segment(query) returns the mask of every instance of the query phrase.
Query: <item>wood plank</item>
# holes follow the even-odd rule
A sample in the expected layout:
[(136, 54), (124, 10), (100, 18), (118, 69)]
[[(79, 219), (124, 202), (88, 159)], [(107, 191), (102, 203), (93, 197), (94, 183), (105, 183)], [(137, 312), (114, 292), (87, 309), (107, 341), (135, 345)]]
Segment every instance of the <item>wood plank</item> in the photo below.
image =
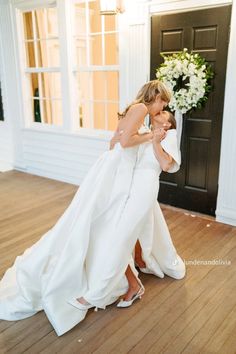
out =
[[(178, 309), (181, 309), (182, 306), (187, 307), (188, 303), (186, 304), (189, 294), (195, 293), (197, 295), (195, 288), (196, 282), (198, 285), (202, 282), (204, 286), (208, 286), (209, 283), (207, 278), (205, 285), (204, 279), (210, 270), (207, 266), (197, 267), (197, 273), (194, 272), (194, 267), (188, 269), (186, 278), (179, 281), (172, 280), (172, 284), (147, 305), (145, 300), (143, 306), (139, 313), (139, 318), (135, 317), (131, 319), (127, 318), (127, 323), (110, 337), (95, 353), (100, 353), (109, 351), (109, 353), (116, 352), (127, 352), (133, 348), (133, 342), (137, 343), (137, 335), (142, 340), (142, 344), (140, 341), (134, 351), (137, 350), (146, 350), (150, 344), (150, 337), (148, 342), (143, 340), (143, 336), (150, 331), (151, 328), (158, 323), (157, 329), (161, 335), (164, 331), (160, 330), (158, 321), (163, 317), (169, 316), (173, 316), (173, 322), (175, 312), (179, 315)], [(224, 256), (232, 246), (232, 244), (235, 244), (235, 239), (230, 239), (228, 246), (221, 248), (221, 254)], [(215, 247), (215, 256), (219, 252), (218, 247)], [(208, 251), (208, 245), (206, 245), (206, 254)], [(214, 247), (211, 251), (214, 257)], [(153, 338), (155, 339), (156, 332)]]
[[(231, 259), (231, 266), (218, 266), (204, 265), (200, 266), (188, 265), (186, 279), (176, 280), (166, 276), (163, 280), (152, 275), (140, 274), (146, 289), (144, 297), (128, 309), (118, 309), (114, 304), (98, 312), (91, 310), (85, 320), (61, 337), (57, 337), (43, 311), (22, 321), (0, 321), (0, 353), (7, 353), (65, 353), (145, 353), (170, 352), (179, 353), (183, 351), (194, 353), (201, 351), (202, 353), (215, 352), (220, 348), (219, 353), (233, 353), (232, 348), (235, 348), (236, 302), (234, 298), (235, 286), (236, 228), (222, 224), (201, 215), (191, 216), (193, 213), (162, 206), (176, 249), (185, 261), (210, 259)], [(70, 203), (78, 187), (64, 183), (15, 171), (0, 174), (0, 203), (1, 207), (0, 220), (0, 275), (10, 266), (16, 257), (35, 242), (48, 230), (52, 227)]]
[[(224, 348), (224, 353), (226, 353), (226, 345), (227, 339), (231, 337), (233, 331), (235, 338), (236, 326), (236, 307), (235, 305), (222, 322), (218, 324), (218, 328), (216, 329), (214, 333), (208, 341), (206, 345), (202, 348), (203, 351), (208, 352), (214, 352), (214, 353), (218, 352), (219, 348), (222, 348), (221, 352), (222, 354), (223, 350), (222, 345)], [(230, 348), (234, 350), (235, 353), (236, 344), (235, 340), (235, 345)]]

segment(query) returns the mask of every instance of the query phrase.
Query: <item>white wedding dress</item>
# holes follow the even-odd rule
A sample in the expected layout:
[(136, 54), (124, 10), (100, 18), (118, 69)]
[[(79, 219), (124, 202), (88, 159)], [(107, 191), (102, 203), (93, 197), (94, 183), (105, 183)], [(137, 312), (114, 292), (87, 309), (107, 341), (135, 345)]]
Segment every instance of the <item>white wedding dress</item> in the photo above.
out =
[[(161, 278), (166, 274), (179, 280), (185, 276), (185, 267), (184, 263), (177, 253), (172, 241), (164, 218), (157, 200), (159, 185), (160, 166), (154, 155), (152, 143), (147, 143), (128, 148), (122, 148), (118, 142), (114, 149), (104, 152), (90, 169), (69, 206), (57, 222), (42, 238), (15, 260), (14, 265), (8, 269), (0, 282), (0, 319), (13, 321), (29, 317), (43, 309), (58, 335), (62, 335), (84, 319), (86, 312), (75, 308), (66, 302), (70, 298), (84, 296), (87, 301), (100, 308), (104, 308), (115, 301), (128, 290), (128, 284), (124, 273), (129, 263), (134, 273), (138, 275), (133, 262), (132, 253), (137, 239), (139, 239), (147, 268)], [(177, 145), (176, 130), (169, 130), (166, 137), (162, 142), (163, 149), (174, 158), (175, 163), (170, 172), (174, 172), (178, 170), (180, 163), (180, 155)]]

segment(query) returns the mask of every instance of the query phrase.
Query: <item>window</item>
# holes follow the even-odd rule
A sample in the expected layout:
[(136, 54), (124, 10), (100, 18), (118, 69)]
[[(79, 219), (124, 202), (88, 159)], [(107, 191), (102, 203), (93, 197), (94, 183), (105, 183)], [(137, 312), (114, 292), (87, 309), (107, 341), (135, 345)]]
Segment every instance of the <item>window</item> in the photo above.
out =
[(74, 6), (74, 32), (73, 34), (75, 53), (74, 57), (75, 61), (75, 73), (77, 88), (77, 92), (76, 123), (77, 127), (111, 130), (115, 130), (117, 123), (117, 113), (119, 109), (119, 105), (118, 84), (119, 80), (118, 45), (117, 16), (106, 16), (100, 15), (99, 1), (83, 0), (85, 1), (75, 1)]
[(37, 122), (43, 124), (57, 125), (61, 126), (63, 122), (62, 115), (61, 82), (59, 44), (57, 16), (57, 10), (54, 6), (49, 8), (42, 8), (22, 13), (23, 32), (24, 58), (25, 71), (27, 82), (27, 87), (29, 100), (28, 103), (31, 108), (30, 113), (32, 122)]
[(0, 83), (0, 121), (4, 121), (4, 117), (3, 106), (2, 98), (1, 89), (1, 81)]
[(119, 109), (119, 89), (118, 29), (118, 16), (100, 16), (100, 5), (99, 0), (80, 0), (53, 2), (48, 0), (42, 1), (42, 7), (30, 8), (30, 3), (33, 7), (35, 2), (29, 0), (28, 7), (19, 11), (21, 23), (20, 38), (24, 50), (20, 52), (23, 65), (23, 70), (25, 74), (23, 80), (23, 90), (26, 116), (29, 117), (29, 125), (40, 126), (49, 126), (72, 130), (88, 129), (115, 130), (117, 123), (117, 113)]

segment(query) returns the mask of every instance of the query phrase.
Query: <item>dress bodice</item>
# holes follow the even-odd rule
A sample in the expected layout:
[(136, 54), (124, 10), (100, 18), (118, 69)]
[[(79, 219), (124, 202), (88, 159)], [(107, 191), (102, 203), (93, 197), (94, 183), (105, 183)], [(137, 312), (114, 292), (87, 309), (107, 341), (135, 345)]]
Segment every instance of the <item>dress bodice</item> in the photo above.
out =
[[(161, 167), (158, 160), (155, 155), (153, 145), (150, 141), (139, 145), (136, 145), (132, 147), (124, 148), (119, 144), (121, 143), (116, 143), (115, 150), (122, 151), (122, 155), (128, 160), (133, 162), (133, 164), (135, 160), (135, 168), (142, 169), (153, 169), (157, 172), (158, 176), (162, 171)], [(181, 160), (180, 152), (177, 145), (176, 129), (172, 129), (167, 132), (166, 138), (161, 141), (162, 147), (167, 153), (171, 155), (175, 162), (173, 164), (171, 168), (168, 172), (172, 173), (176, 172), (179, 168)], [(143, 134), (151, 130), (147, 126), (143, 124), (139, 129), (139, 134)]]

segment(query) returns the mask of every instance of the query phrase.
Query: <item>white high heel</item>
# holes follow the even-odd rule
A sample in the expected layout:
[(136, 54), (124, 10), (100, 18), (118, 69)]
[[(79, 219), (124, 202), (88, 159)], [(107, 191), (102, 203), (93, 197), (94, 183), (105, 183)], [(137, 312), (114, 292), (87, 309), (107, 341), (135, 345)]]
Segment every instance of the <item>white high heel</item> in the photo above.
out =
[(136, 294), (134, 294), (132, 298), (130, 298), (132, 299), (127, 301), (122, 299), (121, 299), (117, 305), (117, 307), (123, 308), (128, 307), (130, 307), (137, 298), (141, 299), (142, 295), (144, 294), (145, 290), (144, 286), (143, 286), (140, 281), (140, 288)]
[(95, 307), (94, 311), (97, 311), (97, 307), (93, 306), (95, 305), (89, 304), (83, 304), (79, 302), (76, 298), (73, 298), (69, 300), (68, 299), (67, 303), (73, 306), (78, 309), (85, 311), (91, 308)]

